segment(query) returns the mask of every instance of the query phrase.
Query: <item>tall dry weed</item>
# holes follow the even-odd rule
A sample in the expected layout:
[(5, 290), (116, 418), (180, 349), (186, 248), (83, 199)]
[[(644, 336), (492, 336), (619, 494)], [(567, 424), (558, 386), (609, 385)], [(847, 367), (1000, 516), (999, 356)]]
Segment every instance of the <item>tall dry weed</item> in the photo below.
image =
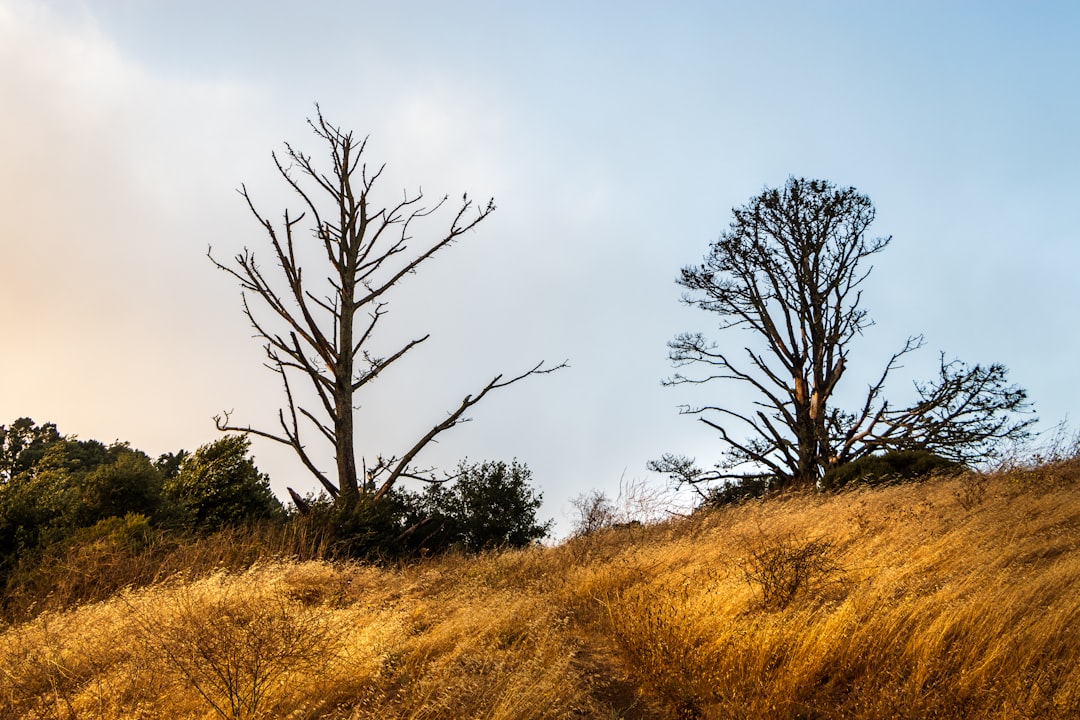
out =
[(172, 590), (149, 614), (144, 606), (131, 606), (150, 653), (179, 676), (206, 701), (218, 716), (227, 720), (245, 720), (279, 716), (282, 709), (299, 706), (315, 689), (308, 681), (320, 666), (332, 663), (338, 648), (326, 614), (297, 600), (295, 596), (264, 591), (256, 585), (231, 582), (229, 576), (219, 574), (195, 583), (175, 583)]
[[(1080, 597), (1080, 501), (1069, 468), (1046, 468), (1059, 479), (1054, 487), (1025, 493), (1005, 474), (985, 478), (985, 500), (976, 504), (956, 501), (967, 480), (960, 478), (827, 497), (794, 497), (770, 508), (719, 513), (701, 521), (709, 540), (695, 539), (696, 562), (609, 595), (609, 630), (619, 638), (629, 666), (641, 668), (638, 681), (654, 690), (672, 716), (717, 718), (1080, 717), (1080, 634), (1074, 631)], [(654, 568), (660, 556), (683, 555), (676, 542), (652, 550)], [(817, 574), (826, 581), (842, 567), (844, 583), (802, 581)]]
[(320, 559), (326, 552), (326, 540), (317, 528), (303, 520), (288, 523), (270, 522), (226, 528), (206, 536), (147, 529), (137, 543), (130, 542), (126, 527), (121, 532), (77, 534), (70, 543), (59, 546), (10, 579), (0, 602), (0, 619), (11, 621), (28, 620), (40, 612), (61, 610), (110, 598), (126, 587), (143, 587), (182, 573), (191, 578), (206, 576), (222, 569), (242, 571), (258, 562), (277, 558), (301, 561)]

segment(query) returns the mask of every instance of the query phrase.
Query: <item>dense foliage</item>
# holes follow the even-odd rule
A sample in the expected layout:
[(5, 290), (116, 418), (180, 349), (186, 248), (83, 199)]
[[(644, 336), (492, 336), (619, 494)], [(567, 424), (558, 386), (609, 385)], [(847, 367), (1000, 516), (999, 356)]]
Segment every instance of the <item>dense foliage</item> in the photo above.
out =
[[(193, 539), (253, 525), (265, 526), (278, 539), (277, 549), (262, 549), (307, 557), (350, 558), (373, 560), (418, 557), (454, 549), (474, 552), (494, 548), (523, 548), (549, 535), (553, 521), (537, 521), (542, 495), (530, 488), (531, 473), (525, 464), (497, 462), (462, 463), (448, 483), (428, 485), (422, 492), (395, 488), (378, 503), (364, 497), (347, 506), (327, 496), (299, 500), (297, 511), (290, 514), (273, 494), (267, 476), (259, 471), (249, 454), (250, 442), (245, 435), (227, 435), (196, 450), (162, 454), (156, 460), (124, 443), (105, 444), (61, 435), (54, 424), (22, 418), (0, 429), (0, 600), (9, 605), (15, 591), (33, 594), (64, 578), (71, 564), (102, 555), (131, 556), (146, 552), (168, 553)], [(256, 560), (261, 550), (254, 548), (250, 559)]]
[(539, 522), (536, 515), (542, 503), (542, 495), (530, 486), (531, 472), (525, 464), (487, 461), (470, 464), (463, 460), (453, 476), (444, 483), (427, 484), (421, 492), (395, 488), (378, 502), (362, 497), (353, 506), (345, 506), (324, 495), (305, 502), (304, 515), (295, 519), (317, 533), (325, 545), (327, 556), (365, 559), (384, 559), (427, 556), (452, 550), (474, 552), (498, 548), (523, 548), (549, 536), (553, 521)]
[[(146, 455), (120, 442), (107, 446), (95, 440), (82, 441), (58, 436), (40, 445), (30, 443), (12, 454), (10, 467), (18, 470), (0, 483), (0, 573), (11, 569), (22, 557), (31, 556), (47, 545), (64, 541), (79, 529), (93, 526), (103, 519), (136, 513), (159, 518), (163, 512), (160, 474)], [(43, 435), (52, 436), (47, 429)]]
[(244, 435), (228, 435), (199, 449), (192, 455), (183, 454), (175, 475), (164, 480), (163, 490), (179, 519), (185, 526), (207, 530), (218, 529), (226, 525), (255, 520), (281, 518), (285, 510), (270, 488), (268, 476), (260, 472), (248, 454), (250, 440)]
[(531, 472), (527, 466), (514, 460), (509, 466), (504, 462), (460, 463), (455, 481), (448, 485), (429, 485), (423, 494), (410, 493), (405, 496), (408, 509), (424, 545), (439, 548), (454, 546), (473, 551), (495, 548), (523, 548), (549, 535), (553, 521), (539, 523), (536, 516), (542, 502), (542, 494), (530, 488)]
[(883, 454), (867, 456), (828, 471), (820, 482), (823, 489), (837, 489), (851, 485), (878, 485), (883, 483), (915, 479), (924, 479), (934, 475), (955, 474), (964, 470), (964, 466), (956, 462), (924, 450), (890, 451)]
[(193, 455), (182, 451), (161, 456), (155, 463), (147, 454), (119, 441), (109, 445), (96, 441), (61, 435), (53, 423), (39, 425), (29, 418), (19, 418), (8, 426), (0, 426), (0, 585), (20, 570), (26, 572), (73, 543), (95, 538), (101, 527), (112, 528), (108, 521), (127, 520), (141, 527), (207, 533), (229, 524), (284, 517), (284, 506), (272, 495), (266, 478), (246, 455), (250, 442), (243, 436), (228, 436), (199, 448)]

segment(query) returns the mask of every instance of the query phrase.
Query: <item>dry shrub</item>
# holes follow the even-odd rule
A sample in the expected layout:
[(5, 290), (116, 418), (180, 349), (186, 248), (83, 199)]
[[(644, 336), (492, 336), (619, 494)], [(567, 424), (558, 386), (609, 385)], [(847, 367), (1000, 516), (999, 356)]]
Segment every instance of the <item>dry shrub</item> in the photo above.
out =
[[(393, 621), (351, 624), (341, 608), (352, 591), (346, 573), (322, 563), (260, 565), (237, 575), (222, 571), (198, 581), (177, 577), (167, 582), (63, 613), (44, 612), (33, 620), (7, 629), (0, 637), (0, 663), (5, 681), (0, 696), (0, 717), (74, 718), (79, 717), (204, 718), (208, 712), (223, 717), (315, 717), (356, 698), (375, 676), (385, 646), (383, 632), (393, 632)], [(363, 613), (353, 613), (351, 620), (361, 620)]]
[(84, 606), (68, 613), (42, 613), (31, 621), (6, 629), (0, 639), (0, 717), (72, 719), (86, 717), (152, 718), (153, 710), (139, 710), (139, 699), (167, 694), (167, 685), (140, 651), (137, 642), (139, 636), (126, 612), (118, 612), (117, 602)]
[(150, 615), (144, 607), (134, 611), (151, 651), (190, 685), (222, 719), (238, 720), (278, 716), (282, 709), (298, 706), (313, 690), (309, 681), (317, 668), (331, 661), (338, 650), (325, 613), (283, 593), (267, 592), (257, 584), (241, 583), (221, 573), (196, 583), (178, 583)]
[(965, 510), (971, 510), (980, 505), (985, 500), (989, 479), (988, 475), (977, 472), (967, 472), (959, 476), (957, 489), (953, 493), (956, 499)]
[(544, 565), (528, 552), (492, 554), (471, 562), (459, 556), (396, 569), (349, 564), (307, 563), (263, 563), (242, 572), (219, 571), (207, 577), (189, 579), (182, 576), (100, 603), (57, 614), (45, 613), (0, 634), (0, 667), (6, 667), (0, 701), (18, 717), (202, 717), (385, 718), (555, 718), (602, 715), (605, 710), (590, 698), (588, 670), (576, 661), (579, 642), (566, 632), (568, 622), (558, 602), (540, 589)]
[(747, 554), (739, 561), (742, 577), (758, 595), (762, 607), (768, 609), (783, 609), (792, 603), (799, 594), (818, 590), (825, 586), (838, 582), (842, 573), (842, 568), (834, 559), (835, 550), (833, 542), (823, 538), (804, 539), (789, 535), (775, 536), (761, 534), (745, 541)]

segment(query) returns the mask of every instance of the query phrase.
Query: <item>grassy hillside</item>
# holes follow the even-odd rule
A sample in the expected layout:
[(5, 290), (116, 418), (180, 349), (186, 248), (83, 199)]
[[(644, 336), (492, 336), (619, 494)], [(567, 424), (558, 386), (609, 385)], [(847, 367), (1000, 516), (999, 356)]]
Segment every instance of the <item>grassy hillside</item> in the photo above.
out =
[(1080, 718), (1080, 460), (1030, 470), (947, 479), (832, 495), (806, 494), (739, 506), (651, 527), (614, 530), (547, 548), (469, 558), (446, 557), (402, 568), (265, 560), (248, 569), (193, 572), (76, 608), (47, 611), (0, 634), (0, 716), (35, 718), (652, 718)]

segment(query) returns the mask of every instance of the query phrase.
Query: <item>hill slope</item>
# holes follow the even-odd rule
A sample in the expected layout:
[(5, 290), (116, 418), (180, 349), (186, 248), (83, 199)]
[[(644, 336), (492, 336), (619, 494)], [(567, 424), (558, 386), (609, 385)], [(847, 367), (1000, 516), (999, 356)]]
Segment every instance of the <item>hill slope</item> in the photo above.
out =
[(9, 627), (0, 636), (0, 716), (33, 718), (285, 717), (300, 718), (569, 718), (573, 717), (838, 718), (1080, 718), (1080, 461), (1031, 470), (947, 479), (832, 495), (795, 495), (641, 528), (614, 530), (547, 548), (469, 558), (449, 557), (397, 569), (315, 562), (265, 562), (247, 570), (181, 578)]

